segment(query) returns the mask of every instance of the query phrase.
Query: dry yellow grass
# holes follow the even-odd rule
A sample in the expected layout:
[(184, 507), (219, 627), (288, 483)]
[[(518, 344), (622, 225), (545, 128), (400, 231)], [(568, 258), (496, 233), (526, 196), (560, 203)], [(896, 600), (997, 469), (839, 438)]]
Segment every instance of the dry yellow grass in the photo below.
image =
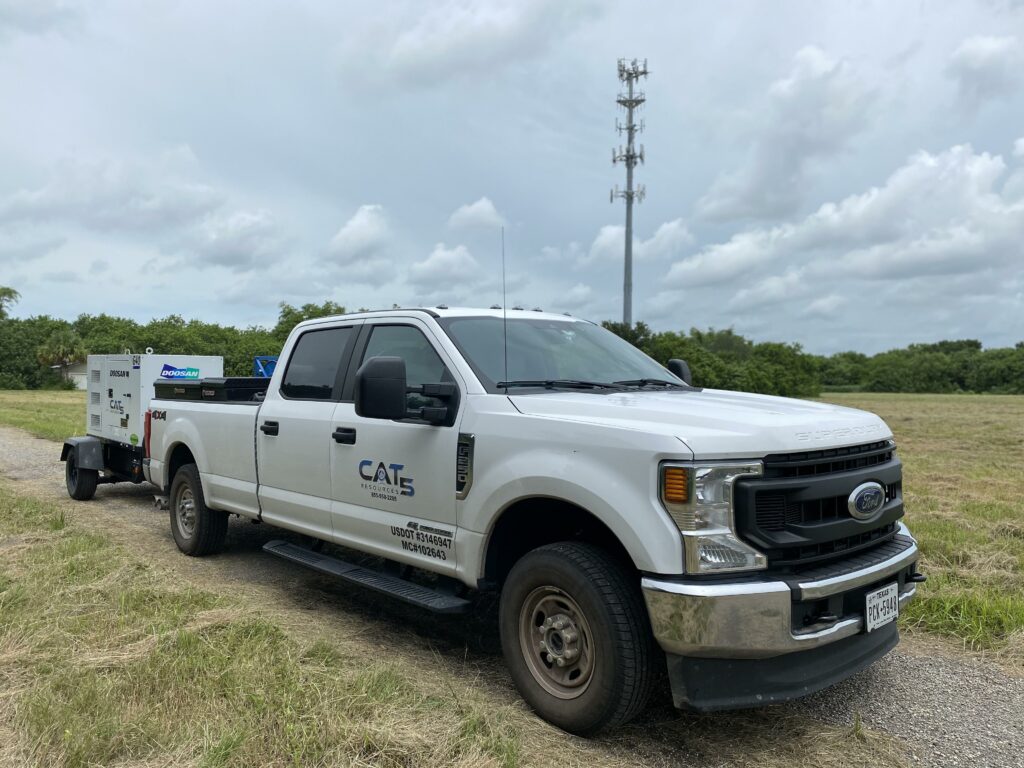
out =
[(955, 638), (971, 650), (996, 654), (1009, 663), (1024, 665), (1024, 396), (830, 394), (826, 400), (879, 413), (893, 429), (904, 468), (904, 486), (908, 525), (921, 544), (923, 570), (929, 577), (903, 619), (905, 626)]

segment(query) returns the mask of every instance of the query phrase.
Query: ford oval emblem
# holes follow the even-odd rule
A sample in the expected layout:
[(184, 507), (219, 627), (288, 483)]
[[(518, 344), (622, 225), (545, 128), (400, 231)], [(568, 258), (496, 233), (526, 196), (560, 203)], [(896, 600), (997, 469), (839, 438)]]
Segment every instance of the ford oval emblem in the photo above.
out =
[(885, 490), (879, 483), (871, 481), (861, 484), (854, 489), (848, 498), (848, 510), (853, 518), (863, 521), (869, 521), (875, 518), (881, 510), (885, 502)]

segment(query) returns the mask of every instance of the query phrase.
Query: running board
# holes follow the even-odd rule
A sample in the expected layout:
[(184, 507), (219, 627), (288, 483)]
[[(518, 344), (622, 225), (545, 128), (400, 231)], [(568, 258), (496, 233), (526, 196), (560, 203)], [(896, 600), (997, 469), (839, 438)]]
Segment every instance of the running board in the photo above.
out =
[(407, 603), (438, 613), (452, 614), (466, 612), (471, 607), (471, 601), (410, 582), (404, 579), (352, 564), (341, 559), (315, 552), (307, 548), (281, 540), (272, 540), (263, 546), (264, 551), (323, 573), (392, 597)]

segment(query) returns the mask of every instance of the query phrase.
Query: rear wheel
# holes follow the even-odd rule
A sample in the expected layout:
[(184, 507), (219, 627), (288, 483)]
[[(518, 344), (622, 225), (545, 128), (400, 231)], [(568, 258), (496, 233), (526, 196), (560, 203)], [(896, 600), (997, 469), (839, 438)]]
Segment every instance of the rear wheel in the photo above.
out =
[(206, 507), (198, 470), (195, 464), (187, 464), (178, 470), (172, 482), (170, 494), (170, 519), (172, 534), (179, 549), (189, 556), (204, 556), (222, 551), (225, 545), (228, 522), (228, 513)]
[(523, 698), (542, 718), (567, 731), (586, 736), (627, 722), (644, 710), (655, 678), (652, 666), (657, 655), (636, 576), (597, 546), (575, 542), (562, 542), (538, 548), (521, 558), (510, 572), (502, 592), (500, 611), (500, 631), (504, 655), (514, 681)]
[(94, 469), (87, 469), (79, 467), (75, 452), (73, 450), (68, 453), (65, 464), (66, 485), (69, 496), (76, 500), (88, 500), (93, 498), (98, 484), (99, 472)]

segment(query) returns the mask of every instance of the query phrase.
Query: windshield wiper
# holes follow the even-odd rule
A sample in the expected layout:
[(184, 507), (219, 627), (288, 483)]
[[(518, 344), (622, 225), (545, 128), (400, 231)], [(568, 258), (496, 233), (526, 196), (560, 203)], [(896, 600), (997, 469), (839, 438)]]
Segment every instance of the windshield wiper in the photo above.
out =
[(549, 379), (547, 380), (518, 380), (497, 382), (496, 387), (500, 388), (523, 387), (541, 387), (551, 389), (558, 388), (581, 389), (623, 389), (622, 384), (618, 382), (614, 383), (571, 379)]
[(613, 384), (624, 386), (634, 386), (638, 387), (651, 386), (659, 386), (667, 388), (685, 388), (686, 384), (661, 379), (641, 378), (641, 379), (617, 381)]

